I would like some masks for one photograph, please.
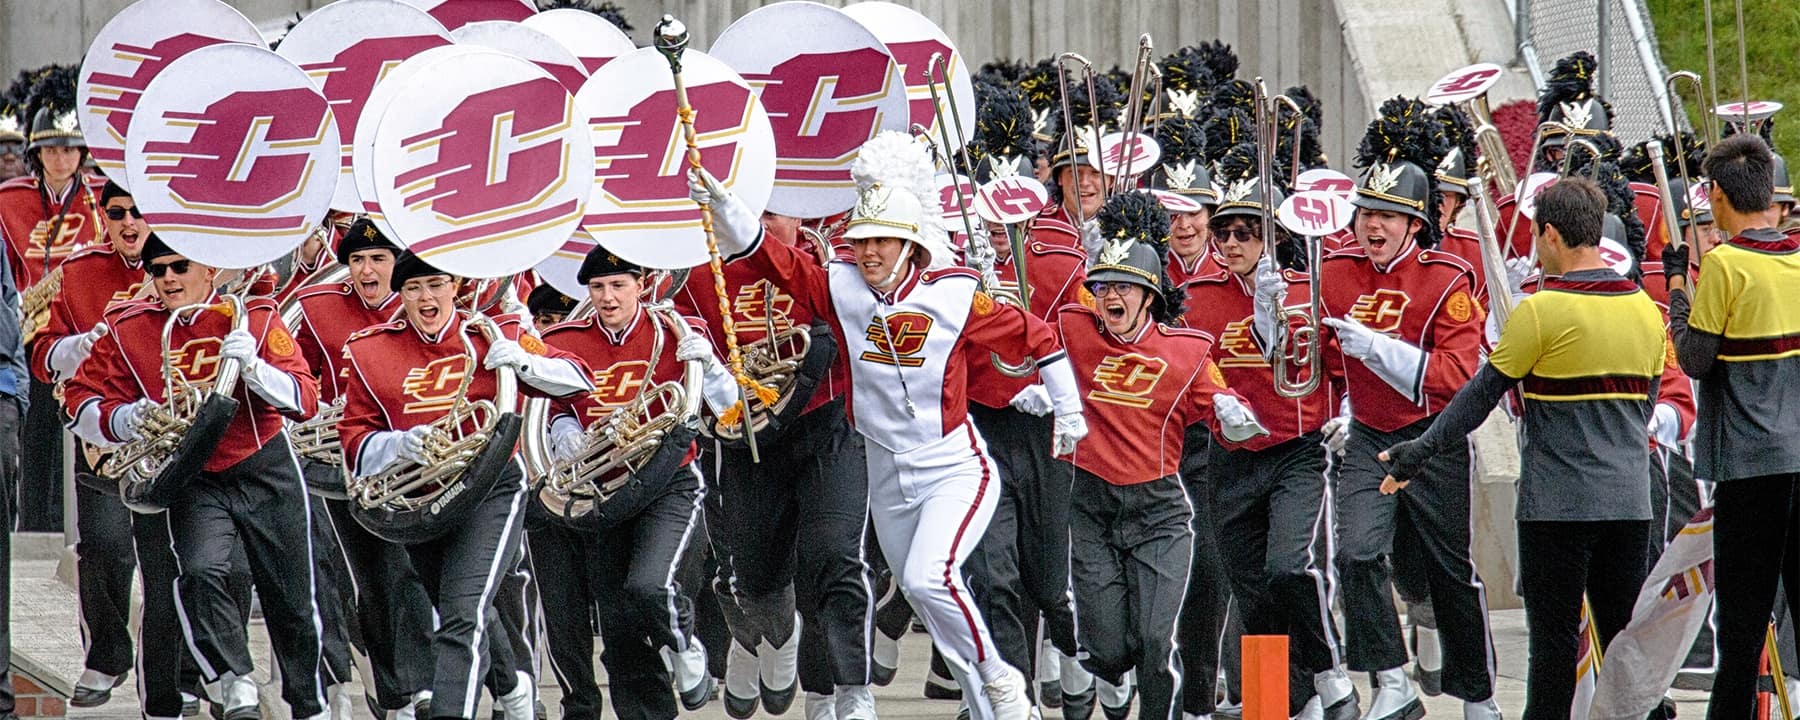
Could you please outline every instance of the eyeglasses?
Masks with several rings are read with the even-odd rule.
[[[128,208],[114,206],[105,208],[105,214],[108,219],[115,222],[124,220],[128,212],[131,217],[141,219],[143,216],[142,212],[134,206]]]
[[[1225,230],[1216,234],[1217,240],[1220,244],[1224,244],[1228,242],[1235,242],[1241,244],[1247,244],[1261,239],[1260,234],[1252,230],[1245,228],[1239,228],[1237,229]]]
[[[451,280],[440,277],[420,283],[409,282],[403,285],[400,291],[403,296],[408,299],[417,299],[427,294],[437,295],[454,284]]]
[[[1134,283],[1125,281],[1115,281],[1111,282],[1093,282],[1087,284],[1088,289],[1094,296],[1099,297],[1106,296],[1109,292],[1121,296],[1125,295],[1127,289],[1138,286]]]
[[[176,275],[185,275],[191,270],[191,260],[179,260],[166,263],[150,263],[145,266],[150,279],[159,279],[165,276],[165,272],[171,271]]]

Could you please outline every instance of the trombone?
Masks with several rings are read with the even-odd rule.
[[[933,53],[924,76],[932,100],[943,151],[940,155],[950,175],[967,241],[966,252],[969,263],[980,273],[980,285],[992,295],[1005,299],[996,271],[997,256],[983,235],[977,236],[967,210],[971,205],[963,187],[962,178],[974,179],[973,165],[968,152],[967,139],[962,130],[959,110],[949,84],[949,64],[943,53]],[[1027,377],[1036,370],[1036,361],[1031,357],[1016,365],[1008,363],[996,353],[990,353],[990,359],[997,371],[1008,377]],[[1015,239],[1012,260],[1020,289],[1019,307],[1029,313],[1029,287],[1023,255],[1017,251],[1021,243]],[[950,125],[955,125],[957,143],[952,143]],[[940,83],[945,87],[941,97],[939,90]],[[1010,239],[1014,231],[1010,227],[1008,231]],[[960,157],[961,167],[954,160]]]
[[[1146,33],[1139,36],[1138,53],[1129,90],[1130,94],[1123,123],[1123,136],[1121,145],[1120,172],[1108,196],[1129,189],[1129,179],[1133,174],[1137,138],[1145,133],[1143,129],[1146,119],[1143,97],[1148,77],[1154,73],[1157,95],[1160,96],[1160,72],[1152,61],[1153,45],[1151,36]],[[1099,151],[1097,144],[1093,149]],[[1107,171],[1102,167],[1103,175]]]
[[[1079,65],[1083,73],[1088,92],[1087,103],[1089,107],[1090,131],[1093,137],[1091,144],[1087,146],[1090,151],[1097,151],[1100,145],[1101,131],[1093,64],[1083,56],[1073,52],[1064,52],[1056,55],[1060,98],[1063,121],[1064,146],[1070,155],[1071,163],[1076,161],[1075,154],[1082,149],[1074,137],[1082,128],[1074,125],[1068,85],[1068,74],[1064,69],[1066,62],[1072,60]],[[1078,201],[1075,206],[1075,224],[1078,229],[1085,227],[1087,218]],[[1106,175],[1103,171],[1100,175],[1102,195],[1107,195]],[[1079,170],[1074,170],[1071,177],[1079,178]],[[1074,189],[1063,189],[1067,192]]]
[[[1308,309],[1301,311],[1287,310],[1285,287],[1277,297],[1276,338],[1271,362],[1275,393],[1283,398],[1299,398],[1313,393],[1320,385],[1323,375],[1323,354],[1317,350],[1321,331],[1319,320],[1323,316],[1322,285],[1317,274],[1322,258],[1322,239],[1309,235],[1304,238],[1308,271],[1314,274],[1309,285]],[[1260,226],[1265,255],[1273,259],[1276,248],[1275,224],[1277,213],[1271,157],[1278,151],[1280,109],[1285,106],[1297,120],[1305,115],[1297,103],[1286,95],[1268,96],[1263,78],[1257,77],[1253,85],[1253,96],[1256,113],[1254,120],[1258,149],[1258,189],[1262,196],[1263,216]],[[1291,183],[1296,183],[1300,164],[1300,143],[1303,124],[1296,121],[1292,136]],[[1304,380],[1294,381],[1290,372],[1290,363],[1304,370]]]

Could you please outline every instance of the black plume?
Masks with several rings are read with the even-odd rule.
[[[1163,73],[1163,80],[1165,89],[1191,92],[1208,93],[1217,81],[1199,48],[1194,46],[1185,46],[1166,56],[1158,64]]]
[[[1256,177],[1258,173],[1258,148],[1253,142],[1244,141],[1228,147],[1219,153],[1215,178],[1215,184],[1223,188],[1233,182]]]
[[[11,115],[17,119],[22,129],[27,129],[31,118],[23,115],[29,100],[30,88],[35,78],[36,70],[21,70],[12,82],[0,92],[0,116]]]
[[[49,108],[53,115],[75,110],[77,102],[76,88],[79,72],[79,66],[58,64],[40,68],[35,76],[26,105],[26,119],[34,118],[39,109]]]
[[[1108,199],[1096,216],[1102,239],[1133,239],[1150,243],[1158,248],[1159,253],[1165,253],[1170,224],[1168,213],[1150,193],[1133,191],[1120,193]]]
[[[1252,118],[1245,110],[1219,108],[1203,121],[1202,125],[1205,133],[1208,161],[1216,164],[1232,148],[1240,143],[1253,142],[1255,138],[1255,130]]]
[[[1298,104],[1304,115],[1316,125],[1323,125],[1323,105],[1307,86],[1301,85],[1288,88],[1282,93]],[[1280,105],[1280,110],[1285,118],[1291,111],[1284,105]],[[1292,127],[1288,123],[1284,119],[1284,127]]]
[[[538,0],[539,10],[566,9],[576,9],[595,14],[610,22],[623,32],[629,35],[634,29],[624,16],[623,8],[616,3],[608,1],[598,3],[594,3],[589,0]]]
[[[1036,141],[1032,136],[1033,122],[1031,111],[1022,91],[1013,86],[982,83],[976,85],[976,104],[978,111],[973,136],[970,140],[971,154],[976,163],[976,176],[984,181],[991,170],[986,160],[990,158],[1034,158],[1037,152]],[[1027,167],[1021,170],[1028,173],[1031,169]]]
[[[1050,137],[1057,137],[1066,129],[1078,126],[1083,127],[1096,124],[1096,119],[1092,117],[1087,84],[1083,82],[1071,82],[1069,92],[1071,119],[1061,117],[1062,109],[1059,105],[1052,108],[1049,131]],[[1093,109],[1099,112],[1097,123],[1106,126],[1102,134],[1118,129],[1118,119],[1124,107],[1124,93],[1106,76],[1096,76],[1094,85],[1095,101]]]
[[[1206,152],[1207,142],[1204,125],[1199,120],[1183,117],[1172,117],[1159,122],[1154,131],[1154,137],[1160,146],[1162,154],[1162,163],[1169,165],[1179,165],[1196,159],[1203,164],[1207,162]]]
[[[1251,114],[1255,113],[1255,101],[1254,88],[1248,81],[1238,80],[1228,80],[1216,85],[1206,101],[1216,109],[1229,108],[1238,109]]]
[[[1205,66],[1215,83],[1221,83],[1234,79],[1239,68],[1239,59],[1230,46],[1217,39],[1201,43],[1196,49],[1201,64]]]
[[[1009,85],[1018,83],[1025,75],[1030,68],[1023,60],[1006,60],[1002,59],[988,62],[979,67],[973,77],[975,81],[979,82],[985,79],[990,82]]]
[[[1370,123],[1358,148],[1355,167],[1367,168],[1376,163],[1408,162],[1418,167],[1430,178],[1449,149],[1433,110],[1417,99],[1398,96],[1383,103],[1375,120]],[[1442,194],[1435,181],[1426,184],[1429,189],[1424,210],[1427,220],[1417,237],[1420,246],[1426,248],[1435,247],[1440,236],[1439,213]]]
[[[1054,60],[1044,59],[1024,69],[1016,83],[1023,92],[1032,109],[1041,112],[1057,106],[1060,97],[1059,72]]]
[[[1551,119],[1553,110],[1558,104],[1584,102],[1591,98],[1597,98],[1593,85],[1598,60],[1588,51],[1579,51],[1560,60],[1549,73],[1545,88],[1539,99],[1538,106],[1539,123]],[[1614,115],[1611,104],[1600,98],[1610,127]]]
[[[1436,109],[1434,116],[1441,137],[1440,142],[1446,147],[1446,155],[1451,148],[1460,150],[1464,162],[1472,171],[1478,156],[1473,126],[1466,114],[1453,105],[1444,105]]]

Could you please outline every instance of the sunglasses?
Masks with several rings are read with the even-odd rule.
[[[140,219],[144,216],[139,209],[134,206],[128,208],[122,207],[109,207],[105,208],[105,214],[108,219],[115,222],[124,220],[128,212],[131,217]]]
[[[1217,235],[1218,241],[1221,245],[1227,242],[1236,242],[1240,244],[1247,244],[1261,239],[1260,234],[1252,230],[1243,228],[1220,231]]]
[[[146,269],[150,278],[157,279],[163,278],[166,272],[171,271],[177,275],[185,275],[191,270],[191,260],[179,260],[166,263],[151,263],[146,265]]]
[[[24,147],[24,143],[16,142],[0,142],[0,156],[22,156]]]
[[[1135,283],[1123,281],[1115,281],[1111,282],[1095,282],[1086,284],[1089,290],[1095,297],[1101,297],[1111,293],[1123,296],[1129,288],[1136,287]]]

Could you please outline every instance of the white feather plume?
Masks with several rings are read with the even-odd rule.
[[[851,167],[851,172],[860,192],[878,183],[894,191],[904,190],[913,193],[918,199],[922,208],[921,229],[922,242],[932,254],[932,267],[955,265],[936,192],[936,166],[930,147],[923,141],[907,133],[895,131],[882,131],[863,145]]]

